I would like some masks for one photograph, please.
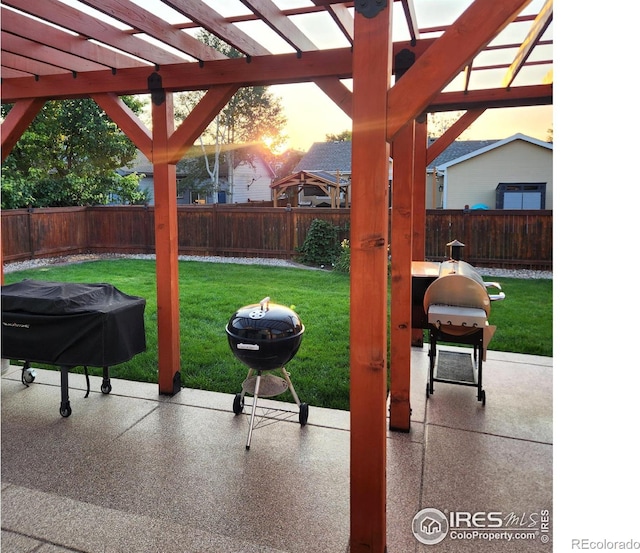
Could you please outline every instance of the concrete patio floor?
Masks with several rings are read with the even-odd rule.
[[[308,425],[299,426],[296,406],[285,404],[296,416],[254,430],[250,450],[246,450],[249,407],[243,415],[233,416],[233,395],[185,389],[173,397],[159,396],[157,385],[113,379],[110,395],[100,393],[101,377],[91,377],[91,394],[86,400],[84,375],[70,374],[71,417],[60,417],[60,380],[58,372],[38,369],[36,381],[27,388],[20,381],[20,368],[12,366],[2,374],[2,552],[85,553],[177,552],[346,553],[349,548],[349,412],[310,407]],[[412,348],[412,421],[409,433],[388,432],[387,448],[387,543],[389,553],[426,552],[534,552],[552,550],[552,524],[547,532],[545,511],[552,517],[552,358],[488,352],[483,374],[487,400],[485,408],[475,399],[475,388],[435,382],[435,393],[426,401],[427,349]],[[437,509],[455,521],[445,538],[435,546],[421,543],[412,533],[412,519],[422,509]],[[238,388],[245,375],[239,369]]]

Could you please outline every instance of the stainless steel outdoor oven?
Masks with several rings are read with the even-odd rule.
[[[498,282],[484,282],[481,276],[473,266],[460,259],[461,248],[465,246],[456,240],[446,245],[450,250],[450,258],[443,262],[414,262],[412,266],[412,328],[427,328],[429,335],[429,380],[427,386],[427,398],[434,392],[434,381],[474,386],[478,388],[477,398],[484,405],[486,401],[486,394],[482,387],[482,363],[486,358],[486,350],[497,328],[488,322],[492,302],[504,299],[505,295]],[[439,367],[436,376],[436,359],[438,355],[438,342],[473,346],[470,369],[472,377],[468,379],[454,379],[441,376]],[[465,360],[468,356],[459,353],[458,358]],[[497,293],[488,293],[493,288]]]

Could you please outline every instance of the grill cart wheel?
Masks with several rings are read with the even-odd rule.
[[[65,418],[69,417],[72,414],[72,410],[70,405],[69,402],[68,402],[61,404],[60,411],[60,415]]]
[[[243,395],[239,393],[235,395],[233,405],[233,411],[235,415],[237,415],[241,414],[244,408],[244,400]]]
[[[36,373],[34,369],[30,368],[30,364],[27,360],[23,366],[21,378],[22,379],[22,383],[26,386],[31,383],[35,381]]]
[[[301,403],[300,406],[299,418],[299,422],[301,426],[305,426],[307,422],[308,418],[309,406],[305,403]]]

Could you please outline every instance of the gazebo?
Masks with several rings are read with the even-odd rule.
[[[278,199],[285,193],[289,194],[293,201],[292,205],[299,205],[298,198],[300,192],[311,187],[320,191],[322,196],[326,196],[329,200],[330,208],[340,208],[342,200],[344,198],[344,205],[348,207],[350,194],[350,180],[342,178],[339,174],[335,176],[326,172],[299,171],[277,180],[270,185],[272,190],[274,207],[278,207]]]
[[[180,354],[176,164],[239,88],[245,86],[313,82],[352,119],[350,363],[351,374],[350,431],[350,552],[383,552],[386,548],[386,444],[388,399],[391,430],[408,431],[410,423],[409,367],[411,344],[411,260],[422,260],[425,229],[425,167],[473,122],[489,109],[552,104],[553,91],[550,28],[553,0],[467,0],[448,13],[437,14],[429,0],[315,0],[284,9],[274,0],[238,0],[210,3],[199,0],[148,0],[143,7],[131,0],[84,0],[75,7],[59,0],[2,0],[2,102],[14,105],[2,125],[2,157],[3,161],[47,100],[92,97],[153,164],[157,277],[159,394],[177,394],[180,390]],[[425,114],[463,110],[464,115],[427,149]],[[188,90],[206,90],[204,97],[179,127],[175,128],[173,93]],[[148,128],[119,98],[131,94],[150,95],[152,127]],[[242,53],[240,58],[229,58],[194,38],[192,30],[206,29]],[[392,235],[391,312],[387,308],[389,227]],[[387,328],[390,315],[391,367],[390,391],[387,385]],[[389,209],[388,163],[390,153],[394,160],[391,213]],[[331,31],[334,41],[326,43],[318,30]],[[393,36],[395,28],[402,28],[402,37]],[[351,88],[343,80],[352,79]]]

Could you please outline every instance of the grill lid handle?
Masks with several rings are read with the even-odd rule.
[[[498,294],[488,294],[490,301],[499,301],[505,299],[505,294],[502,290],[500,284],[496,282],[485,282],[484,284],[486,289],[491,288],[495,288],[500,291]]]
[[[267,311],[268,309],[268,305],[270,301],[270,297],[266,297],[260,301],[260,306],[262,311]]]

